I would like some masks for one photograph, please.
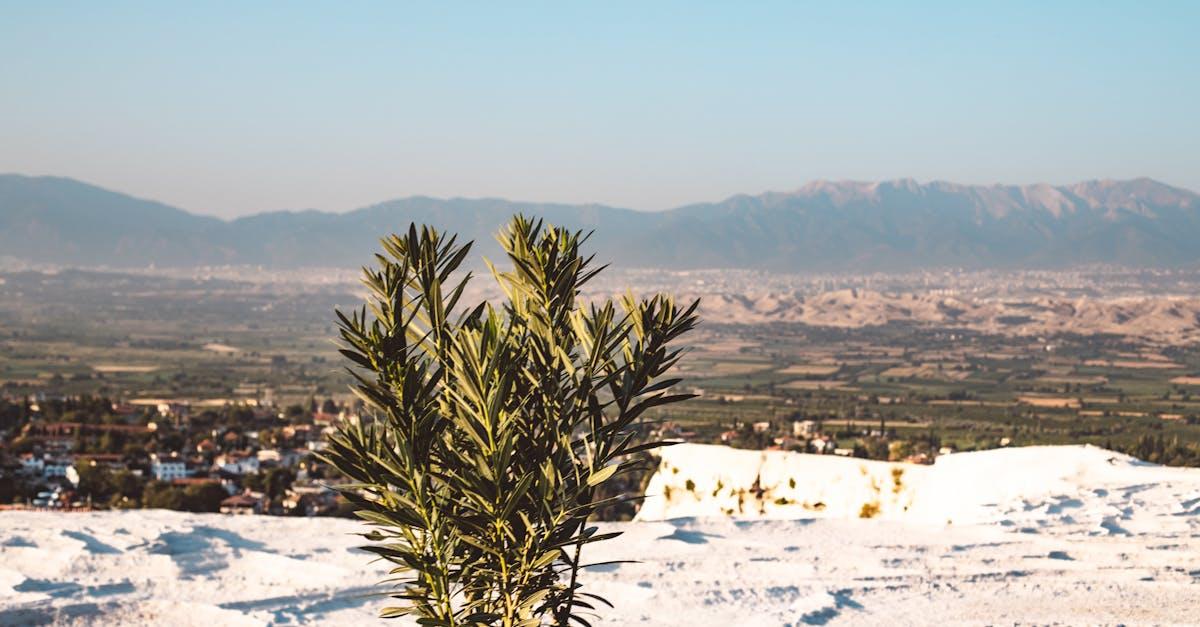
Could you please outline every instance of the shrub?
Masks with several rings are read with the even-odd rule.
[[[323,459],[356,482],[341,491],[373,529],[363,535],[373,544],[363,548],[395,564],[393,597],[403,604],[383,610],[385,618],[415,613],[427,625],[537,625],[549,620],[564,626],[603,599],[578,590],[583,546],[615,536],[585,524],[594,511],[629,497],[596,498],[598,487],[616,476],[645,467],[635,455],[663,444],[638,441],[640,417],[649,409],[691,397],[668,392],[679,380],[661,378],[681,356],[672,343],[696,324],[696,303],[680,308],[667,296],[581,305],[579,289],[599,271],[578,251],[586,236],[516,216],[498,238],[514,268],[503,273],[488,265],[507,299],[498,310],[486,302],[465,309],[460,301],[471,275],[450,282],[470,249],[426,226],[385,240],[375,268],[364,268],[364,283],[371,292],[369,306],[348,315],[338,312],[343,355],[353,363],[354,390],[375,418],[342,425],[331,438]]]
[[[206,482],[188,486],[183,490],[183,510],[194,512],[218,512],[222,501],[228,496],[224,489],[217,482]]]
[[[151,481],[146,486],[143,493],[143,507],[153,509],[166,509],[182,511],[187,509],[182,489],[177,488],[166,482],[160,481]]]
[[[903,488],[902,478],[904,473],[904,469],[900,467],[893,467],[891,470],[891,474],[893,482],[893,491],[895,494],[899,494]]]

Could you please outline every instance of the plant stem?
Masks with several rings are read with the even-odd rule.
[[[571,575],[567,595],[566,603],[562,606],[558,619],[558,627],[569,627],[569,621],[577,580],[577,576],[580,565],[581,554],[583,543],[583,538],[581,534],[576,543],[573,557],[571,563]],[[580,529],[586,524],[586,520],[580,523]]]

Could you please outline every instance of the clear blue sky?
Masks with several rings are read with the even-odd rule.
[[[641,209],[658,209],[740,193],[791,189],[813,179],[937,178],[968,183],[1064,183],[1091,178],[1148,176],[1200,191],[1200,2],[1018,2],[631,3],[457,4],[430,3],[40,2],[0,0],[0,172],[70,176],[203,213],[225,216],[288,208],[343,210],[402,195],[501,196],[519,200],[592,201]]]

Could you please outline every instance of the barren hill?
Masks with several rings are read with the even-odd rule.
[[[901,322],[956,327],[992,333],[1023,335],[1050,335],[1063,333],[1124,335],[1165,341],[1192,342],[1200,340],[1200,298],[1143,297],[1104,300],[1084,298],[1070,300],[1045,297],[1028,300],[978,300],[929,294],[891,294],[865,290],[841,290],[807,297],[792,293],[766,293],[755,295],[720,293],[701,294],[703,318],[714,323],[754,324],[772,322],[791,322],[811,325],[852,328]]]

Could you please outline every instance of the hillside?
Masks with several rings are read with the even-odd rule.
[[[893,466],[826,456],[805,456],[682,445],[664,450],[664,467],[650,489],[671,485],[684,493],[666,509],[647,502],[644,518],[666,515],[672,520],[602,524],[603,531],[621,531],[624,535],[596,546],[588,559],[638,561],[597,566],[583,575],[585,589],[608,596],[616,605],[598,625],[684,625],[963,624],[1197,624],[1200,620],[1194,592],[1200,567],[1200,470],[1160,468],[1096,448],[1040,447],[943,456],[934,467]],[[94,513],[0,512],[0,622],[5,624],[162,625],[369,624],[384,600],[367,596],[386,569],[355,548],[362,525],[350,520],[207,515],[150,510]],[[732,519],[719,511],[719,501],[701,497],[691,506],[684,477],[692,478],[697,493],[723,481],[727,490],[750,490],[756,477],[771,491],[795,477],[789,498],[826,503],[822,510],[782,506],[768,511],[769,521],[753,513]],[[858,498],[872,491],[872,479],[889,495],[878,518],[859,519]],[[894,467],[904,468],[898,497],[891,497]]]
[[[806,296],[794,293],[704,293],[683,295],[701,297],[701,314],[706,320],[743,324],[779,322],[800,323],[815,326],[852,328],[884,325],[897,322],[969,329],[987,333],[1031,336],[1065,334],[1113,334],[1176,343],[1200,342],[1200,298],[1136,297],[1110,299],[1037,297],[1032,299],[986,300],[921,293],[894,294],[858,289],[835,291]]]
[[[228,227],[222,220],[194,215],[160,203],[135,198],[64,178],[42,177],[0,176],[0,255],[28,261],[85,266],[138,267],[152,264],[178,266],[212,262],[230,256],[219,238]]]
[[[724,201],[686,206],[662,212],[641,212],[598,205],[527,203],[496,199],[403,198],[340,214],[316,211],[270,212],[229,221],[193,215],[174,208],[62,178],[0,175],[0,248],[6,256],[39,263],[116,267],[230,265],[261,265],[274,268],[355,267],[368,260],[379,236],[407,227],[410,222],[429,223],[479,242],[480,252],[495,257],[494,231],[512,214],[521,210],[573,228],[597,230],[593,243],[600,256],[627,267],[696,268],[752,268],[794,272],[902,270],[933,267],[1056,268],[1095,263],[1153,267],[1200,264],[1200,195],[1147,179],[1087,182],[1068,186],[971,186],[940,182],[921,184],[908,180],[871,183],[817,181],[792,192],[734,196]]]

